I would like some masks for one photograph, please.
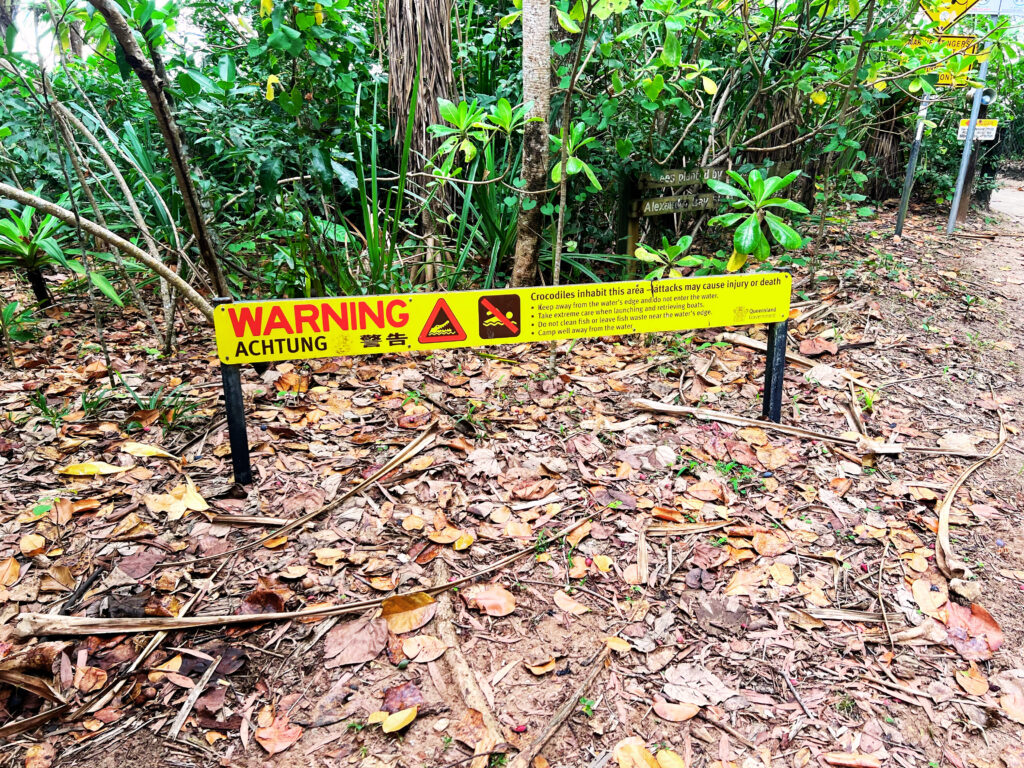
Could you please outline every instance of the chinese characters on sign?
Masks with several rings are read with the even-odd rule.
[[[215,308],[215,330],[219,358],[227,364],[307,359],[399,351],[476,347],[492,345],[779,322],[788,318],[791,277],[785,273],[759,274],[571,286],[350,298],[325,298],[231,303]]]

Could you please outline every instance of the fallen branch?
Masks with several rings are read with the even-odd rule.
[[[172,741],[176,740],[190,712],[208,684],[221,660],[219,655],[209,665],[197,684],[193,687],[174,720],[169,733],[169,739]]]
[[[702,420],[719,422],[739,427],[755,427],[797,437],[853,447],[865,454],[884,455],[896,455],[906,452],[967,458],[976,458],[985,454],[967,453],[953,449],[912,445],[899,443],[887,443],[862,436],[858,438],[838,436],[812,430],[720,412],[711,409],[676,405],[641,398],[633,401],[634,405],[645,410],[675,415],[690,415]]]
[[[1009,438],[1001,418],[1000,423],[1000,440],[990,453],[967,468],[955,481],[937,508],[937,512],[939,520],[935,547],[936,563],[941,572],[948,578],[964,578],[967,572],[967,565],[954,557],[949,536],[950,514],[952,505],[956,495],[967,479],[977,470],[1000,453]]]
[[[436,617],[438,636],[449,647],[443,657],[450,669],[452,677],[467,708],[477,711],[481,716],[485,733],[474,746],[474,757],[470,768],[486,768],[489,761],[488,755],[506,740],[498,723],[477,680],[477,676],[463,654],[454,629],[454,617],[450,594],[444,591],[439,597]],[[436,558],[434,573],[435,586],[442,587],[448,584],[449,570],[443,558]]]
[[[387,597],[287,612],[238,615],[211,615],[188,617],[101,618],[30,613],[19,614],[13,625],[13,636],[19,640],[42,636],[76,636],[126,634],[210,627],[222,627],[328,617],[361,612],[380,607]],[[534,552],[534,548],[530,546],[497,561],[493,564],[448,584],[396,595],[391,597],[406,597],[423,594],[434,596],[476,580]],[[552,539],[557,540],[569,534],[592,518],[588,516],[573,523],[555,534]]]

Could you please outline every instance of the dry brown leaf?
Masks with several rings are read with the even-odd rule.
[[[359,620],[337,625],[328,632],[325,641],[323,657],[325,661],[324,668],[329,669],[339,666],[363,663],[375,659],[388,644],[388,624],[383,618],[371,621]]]
[[[622,653],[630,651],[632,646],[625,639],[615,636],[604,637],[603,640],[609,649],[615,652]]]
[[[792,549],[793,544],[785,534],[775,531],[768,533],[758,533],[753,536],[752,541],[753,546],[757,553],[763,556],[770,557],[774,557],[782,554]]]
[[[403,529],[410,532],[413,532],[421,530],[425,528],[426,522],[420,517],[414,514],[410,514],[403,519],[402,524]]]
[[[73,683],[74,687],[83,692],[87,692],[100,689],[106,684],[107,678],[107,673],[103,670],[99,668],[86,666],[77,666],[75,672],[74,681]]]
[[[385,599],[381,607],[381,616],[387,623],[390,630],[395,634],[403,634],[416,630],[430,622],[436,612],[437,606],[435,601],[430,595],[423,593],[415,593],[407,595],[400,595]]]
[[[880,768],[881,764],[879,758],[869,754],[831,752],[823,754],[822,759],[828,764],[845,768]]]
[[[581,541],[589,535],[591,530],[591,522],[588,520],[573,531],[565,536],[565,540],[573,547],[578,547]]]
[[[764,585],[767,581],[767,570],[761,566],[744,570],[739,570],[734,573],[723,593],[725,596],[753,595],[757,594],[756,587]]]
[[[452,544],[458,541],[463,534],[459,529],[450,526],[438,531],[434,531],[428,534],[428,539],[433,542],[439,544]]]
[[[574,599],[562,590],[557,590],[554,595],[554,601],[557,607],[564,611],[573,615],[580,616],[590,611],[592,609]]]
[[[338,548],[320,548],[312,550],[312,553],[317,563],[328,567],[333,567],[346,558],[346,551]]]
[[[405,639],[402,645],[402,650],[404,654],[410,661],[418,663],[426,663],[440,658],[448,649],[447,644],[438,638],[427,635],[420,635]]]
[[[654,701],[653,708],[654,712],[662,719],[672,722],[684,722],[689,720],[696,716],[700,710],[699,706],[689,703],[674,704],[668,702],[663,698],[657,695]]]
[[[461,595],[468,607],[473,608],[491,616],[500,617],[511,614],[516,608],[515,596],[498,583],[472,585],[462,590]]]
[[[957,682],[968,694],[976,696],[982,696],[989,691],[989,684],[984,675],[974,662],[972,661],[968,670],[960,670],[956,671],[955,676]]]
[[[56,751],[53,745],[47,742],[31,744],[26,751],[25,756],[25,768],[49,768],[56,757]]]
[[[949,601],[945,606],[946,624],[949,631],[949,641],[965,660],[987,660],[1003,645],[1004,636],[1000,627],[988,611],[978,604],[963,606]]]
[[[1014,693],[1011,693],[1000,696],[999,703],[1003,711],[1009,718],[1018,723],[1024,725],[1024,696]]]
[[[255,732],[256,741],[271,755],[285,751],[301,738],[303,730],[300,726],[290,724],[287,714],[283,713],[273,718],[272,722],[268,725],[258,728]]]

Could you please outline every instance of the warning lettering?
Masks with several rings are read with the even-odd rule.
[[[228,364],[322,358],[399,351],[470,347],[526,342],[780,322],[788,316],[792,277],[784,272],[758,274],[538,288],[368,297],[244,302],[218,306],[214,312],[218,356]]]

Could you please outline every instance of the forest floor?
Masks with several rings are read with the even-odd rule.
[[[562,344],[556,376],[547,375],[547,348],[523,345],[483,357],[471,350],[330,360],[243,373],[257,485],[248,494],[233,485],[210,333],[197,326],[172,359],[161,359],[137,309],[106,318],[112,364],[140,397],[102,395],[108,375],[85,304],[61,304],[2,369],[0,454],[0,731],[66,701],[80,716],[48,719],[0,744],[0,765],[179,766],[256,765],[385,768],[521,765],[513,755],[552,731],[530,768],[747,768],[817,764],[872,768],[1022,768],[1024,764],[1024,422],[1024,188],[1008,180],[985,215],[948,239],[938,210],[912,214],[901,243],[891,239],[893,207],[855,226],[819,259],[815,276],[796,275],[790,350],[815,359],[787,367],[783,424],[811,433],[729,422],[730,415],[758,418],[764,358],[735,337],[765,338],[761,328],[626,338]],[[328,620],[277,617],[258,625],[224,627],[222,618],[379,599],[469,577],[432,601],[400,600]],[[206,627],[158,635],[133,633],[95,634],[111,620],[183,615],[210,617]],[[82,637],[28,635],[25,612],[93,617]],[[936,533],[944,506],[952,528],[946,573],[936,561]],[[652,410],[637,399],[709,409],[711,418]],[[278,536],[274,527],[308,513],[310,523]],[[963,472],[996,448],[998,452],[959,485]],[[6,301],[25,289],[7,283]]]

